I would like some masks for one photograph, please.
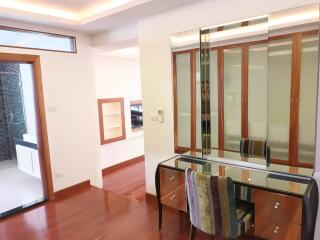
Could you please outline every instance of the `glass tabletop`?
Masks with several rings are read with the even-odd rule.
[[[226,164],[219,162],[210,161],[203,159],[182,155],[178,155],[159,164],[162,166],[178,169],[183,171],[187,168],[191,168],[198,172],[200,172],[216,176],[227,176],[232,178],[235,183],[269,190],[286,194],[302,196],[304,195],[310,183],[310,177],[286,174],[284,173],[275,172],[268,170],[248,168],[244,166],[237,166],[230,164]]]
[[[286,165],[271,163],[268,167],[266,164],[266,159],[259,157],[246,157],[242,155],[238,152],[218,150],[213,149],[209,155],[204,155],[200,152],[189,152],[182,154],[185,156],[189,156],[211,161],[229,164],[231,165],[242,166],[249,168],[275,172],[295,175],[311,177],[313,176],[313,169],[309,168],[299,167],[295,167]]]

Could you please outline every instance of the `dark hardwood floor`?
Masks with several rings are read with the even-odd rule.
[[[150,200],[143,202],[139,202],[108,191],[92,187],[89,189],[81,192],[70,197],[49,202],[43,205],[16,215],[0,220],[0,240],[44,240],[48,239],[53,240],[95,240],[106,239],[110,240],[131,239],[187,239],[189,226],[188,218],[183,214],[169,209],[165,209],[164,216],[163,228],[160,232],[157,227],[157,208],[154,200]]]
[[[64,194],[53,201],[41,205],[13,216],[0,220],[0,239],[3,240],[132,240],[177,240],[188,239],[190,223],[187,214],[164,207],[163,226],[161,230],[158,229],[158,213],[155,198],[144,198],[144,201],[138,201],[134,198],[141,199],[141,194],[127,188],[120,193],[115,193],[108,190],[91,187],[87,187],[76,192],[72,191],[68,194]],[[197,232],[196,239],[198,240],[215,239],[201,232]],[[134,182],[126,181],[127,184]],[[123,175],[124,179],[128,178]],[[134,183],[138,186],[141,184]],[[133,169],[131,173],[135,172]]]
[[[146,194],[145,171],[144,158],[140,158],[142,160],[131,165],[108,173],[103,176],[103,181],[104,189],[109,191],[123,195],[133,200],[141,201],[145,201],[146,197],[145,192]]]

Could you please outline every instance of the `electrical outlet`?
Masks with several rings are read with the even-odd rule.
[[[158,121],[158,116],[156,115],[154,116],[152,116],[151,119],[153,121]]]
[[[48,112],[56,112],[57,111],[57,107],[55,106],[48,106],[47,108]]]

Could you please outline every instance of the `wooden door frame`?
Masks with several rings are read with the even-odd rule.
[[[177,153],[183,153],[189,151],[197,151],[196,142],[196,53],[199,49],[192,49],[188,50],[177,51],[172,53],[173,81],[173,95],[174,103],[173,107],[174,111],[174,151]],[[177,92],[178,94],[177,83],[177,64],[176,59],[177,55],[182,54],[186,54],[187,52],[190,56],[189,55],[190,67],[190,99],[191,97],[190,106],[191,113],[190,125],[191,129],[190,130],[190,148],[178,146],[178,99]]]
[[[289,165],[294,166],[298,163],[297,159],[298,155],[298,145],[299,139],[298,135],[299,129],[299,104],[301,68],[301,47],[302,33],[297,33],[292,36],[292,46],[291,69],[291,79],[290,102],[290,113],[289,136]]]
[[[54,199],[54,195],[52,174],[51,167],[49,150],[48,135],[47,130],[45,110],[44,97],[41,72],[40,57],[39,55],[20,54],[4,53],[0,53],[0,62],[28,63],[33,65],[33,78],[34,86],[35,102],[37,130],[37,141],[40,167],[41,171],[41,175],[42,183],[44,194],[50,201]]]
[[[248,44],[233,44],[231,45],[221,46],[217,48],[218,54],[217,58],[218,64],[218,149],[223,149],[227,151],[237,151],[233,149],[225,149],[225,118],[224,91],[225,87],[224,85],[225,81],[224,76],[225,76],[224,65],[224,60],[225,56],[224,50],[229,49],[234,49],[239,48],[241,51],[241,66],[240,83],[241,101],[240,105],[241,109],[240,108],[241,116],[241,123],[240,137],[246,137],[248,133],[247,123],[243,122],[248,118],[248,102],[244,100],[248,99],[248,71],[245,69],[246,65],[244,64],[248,63]],[[243,51],[246,50],[246,53]]]
[[[248,90],[249,84],[249,44],[244,44],[241,48],[241,105],[240,103],[241,109],[241,138],[249,138],[248,121],[248,117],[249,111],[248,106],[249,88]]]

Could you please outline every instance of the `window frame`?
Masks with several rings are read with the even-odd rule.
[[[77,54],[77,40],[75,36],[66,35],[48,32],[32,30],[28,29],[12,27],[1,25],[0,26],[0,30],[5,30],[15,32],[31,33],[35,33],[49,36],[53,36],[63,38],[69,38],[72,43],[72,50],[70,51],[57,50],[42,48],[17,46],[13,45],[4,45],[0,44],[0,47],[16,48],[23,49],[28,49],[46,51],[53,52],[68,53]]]

